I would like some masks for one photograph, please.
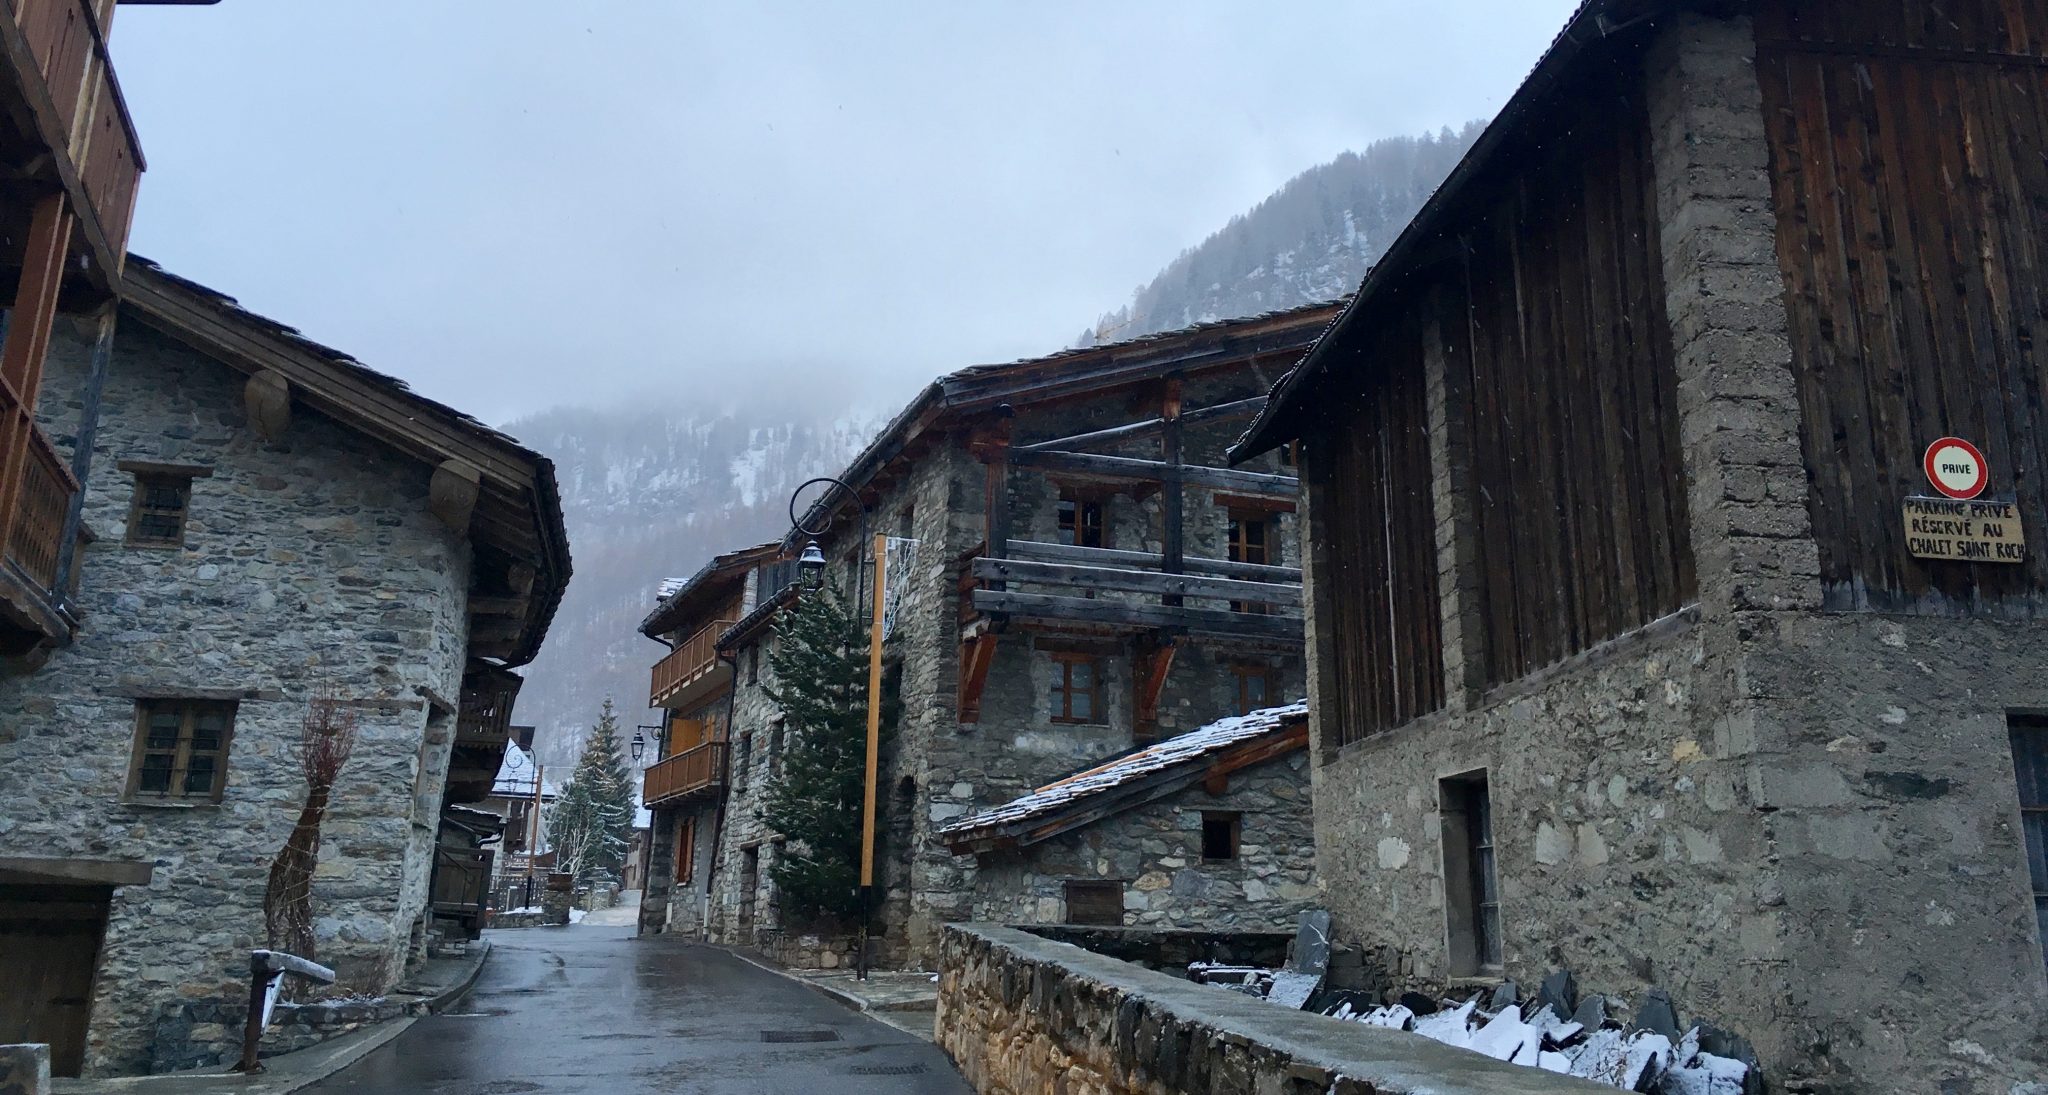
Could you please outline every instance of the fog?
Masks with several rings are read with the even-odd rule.
[[[1495,112],[1572,10],[1571,0],[1303,3],[766,4],[392,0],[228,0],[214,7],[122,7],[112,45],[148,159],[133,249],[493,422],[554,405],[657,399],[719,401],[732,389],[891,404],[941,370],[1047,352],[1065,342],[1173,258],[1302,170],[1377,138],[1457,125]]]

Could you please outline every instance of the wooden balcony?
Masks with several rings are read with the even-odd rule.
[[[652,667],[649,707],[677,707],[710,691],[704,686],[729,676],[729,670],[717,657],[716,644],[718,637],[733,626],[735,619],[720,619],[707,624],[678,645]]]
[[[13,72],[16,114],[29,124],[17,127],[48,155],[47,160],[25,159],[48,172],[50,181],[71,194],[78,234],[91,260],[92,274],[110,294],[118,282],[140,177],[146,163],[108,51],[105,32],[93,0],[5,0],[12,8],[12,20],[0,19],[0,52]],[[17,148],[11,158],[21,160],[29,150]]]
[[[643,801],[649,807],[660,805],[680,805],[712,797],[723,787],[727,777],[727,743],[714,741],[689,749],[649,767],[644,774]]]
[[[71,501],[80,488],[66,465],[41,429],[16,418],[14,426],[28,425],[18,507],[7,527],[4,555],[0,555],[0,653],[19,654],[40,646],[65,644],[72,636],[72,620],[60,606],[62,599],[57,581],[62,552],[62,535]]]

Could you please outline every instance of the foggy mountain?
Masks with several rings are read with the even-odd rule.
[[[1447,128],[1432,136],[1385,138],[1302,173],[1265,200],[1174,260],[1126,305],[1101,317],[1076,343],[1083,346],[1119,341],[1215,320],[1243,317],[1332,299],[1349,294],[1470,147],[1484,126],[1474,121],[1456,133]]]
[[[713,411],[555,409],[509,424],[505,430],[555,459],[574,561],[575,575],[517,705],[518,721],[539,726],[543,762],[569,764],[606,695],[614,698],[626,740],[644,719],[648,671],[662,649],[636,632],[663,578],[688,576],[715,554],[772,539],[788,530],[787,496],[804,479],[841,470],[898,408],[793,412],[786,398],[766,391],[740,394],[737,407]],[[1460,132],[1382,140],[1305,172],[1173,262],[1080,339],[1086,345],[1326,300],[1348,294],[1476,138],[1481,126],[1475,122]]]
[[[636,631],[664,577],[685,578],[718,553],[776,538],[788,530],[788,495],[805,478],[840,470],[885,422],[883,413],[824,415],[791,421],[787,404],[770,411],[768,393],[761,393],[760,406],[723,409],[552,409],[509,424],[505,430],[555,460],[573,558],[574,575],[539,658],[527,670],[515,721],[538,726],[542,760],[550,765],[572,763],[581,732],[596,720],[603,698],[613,698],[626,741],[645,714],[649,670],[663,650]]]

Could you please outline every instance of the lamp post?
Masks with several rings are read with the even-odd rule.
[[[645,752],[647,745],[647,741],[644,731],[645,727],[636,727],[636,732],[630,743],[630,752],[632,761],[636,763],[640,762]]]
[[[877,569],[875,601],[870,622],[870,662],[859,888],[860,928],[856,970],[857,980],[867,980],[873,891],[879,740],[879,708],[883,564],[878,547],[875,562]],[[830,507],[825,505],[835,487],[854,503],[860,521],[860,540],[855,552],[856,592],[853,605],[861,605],[865,579],[865,554],[869,538],[869,513],[857,490],[838,478],[822,475],[799,485],[790,497],[789,512],[793,529],[810,538],[798,561],[799,580],[810,590],[821,587],[827,562],[817,539],[831,529]],[[828,484],[828,489],[813,506],[813,511],[822,510],[815,528],[797,514],[798,499],[810,486]]]

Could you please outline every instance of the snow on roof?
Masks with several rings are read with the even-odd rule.
[[[661,580],[657,589],[657,600],[665,600],[689,583],[690,579],[686,577],[672,577]]]
[[[961,819],[938,830],[937,835],[942,839],[976,830],[1017,823],[1053,813],[1077,801],[1212,754],[1281,729],[1308,716],[1306,700],[1280,707],[1258,710],[1242,716],[1226,718],[1040,788],[996,808]]]
[[[495,777],[491,794],[498,797],[531,797],[535,790],[536,762],[531,754],[524,750],[515,742],[508,741],[504,758]],[[558,780],[546,780],[543,789],[544,796],[553,796]]]

